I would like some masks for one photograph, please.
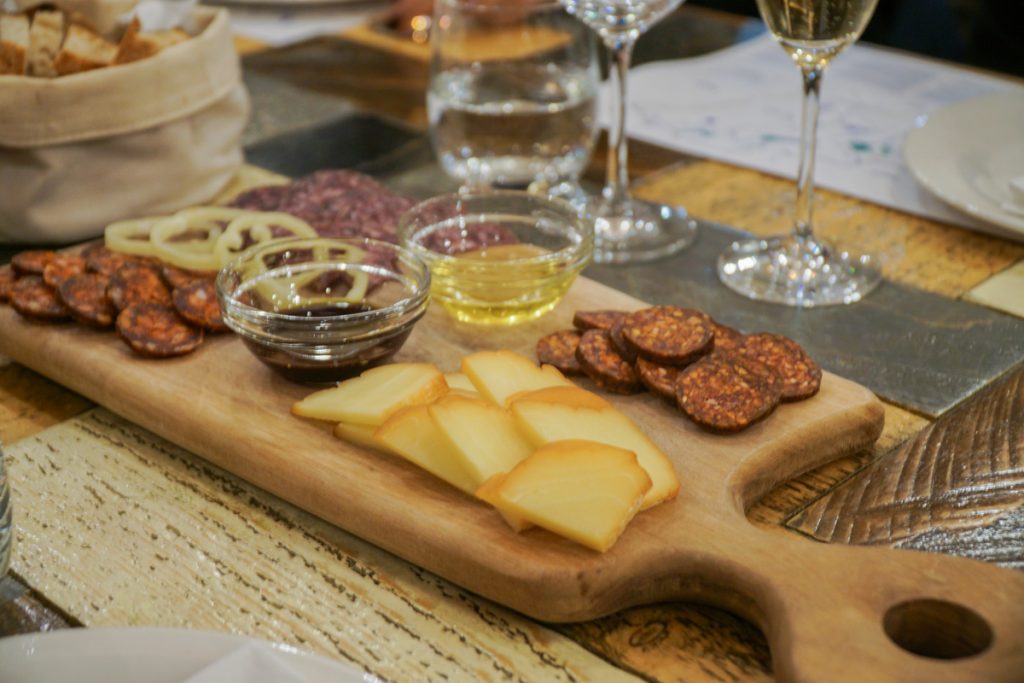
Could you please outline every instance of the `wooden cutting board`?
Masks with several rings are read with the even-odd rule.
[[[611,551],[601,555],[536,528],[518,535],[508,529],[493,510],[395,457],[356,448],[331,436],[330,425],[302,420],[288,413],[291,403],[311,390],[285,382],[256,361],[235,336],[213,337],[191,357],[157,361],[137,358],[110,332],[98,332],[72,324],[53,326],[26,322],[8,307],[0,307],[0,352],[278,496],[477,593],[544,621],[587,620],[636,604],[670,600],[702,601],[732,609],[762,626],[771,646],[775,673],[784,681],[1021,681],[1024,675],[1024,575],[973,561],[907,551],[819,544],[786,533],[754,528],[743,513],[765,491],[803,471],[870,445],[882,431],[883,407],[869,390],[826,372],[819,395],[808,401],[784,405],[765,421],[738,435],[712,435],[696,428],[672,408],[653,396],[611,397],[672,458],[683,485],[679,498],[638,515]],[[435,361],[443,370],[457,370],[459,358],[474,350],[508,348],[530,355],[539,335],[569,326],[573,310],[585,308],[637,309],[643,303],[591,281],[580,278],[558,309],[540,320],[509,330],[456,324],[435,306],[417,326],[398,359]],[[933,657],[977,652],[982,654],[950,660]]]

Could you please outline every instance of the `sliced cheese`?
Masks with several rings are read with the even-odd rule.
[[[473,394],[479,394],[476,388],[466,375],[461,372],[444,373],[446,382],[451,390],[460,390],[466,393]]]
[[[425,405],[406,407],[392,416],[376,430],[374,439],[387,449],[456,487],[472,495],[476,488],[476,483],[452,454],[450,444],[436,426]]]
[[[555,368],[551,366],[538,367],[534,362],[524,356],[506,350],[477,352],[463,358],[461,366],[463,372],[482,395],[497,406],[504,407],[508,398],[516,393],[554,386],[575,386]]]
[[[505,479],[506,474],[499,474],[490,478],[479,487],[475,493],[476,497],[485,502],[492,505],[509,527],[518,533],[533,527],[535,525],[524,518],[507,510],[503,510],[498,507],[496,492],[498,488]]]
[[[624,449],[584,440],[566,440],[542,446],[499,481],[488,494],[499,510],[523,519],[602,553],[612,546],[643,503],[646,491],[651,487],[651,481],[633,453]]]
[[[348,423],[341,422],[336,425],[334,431],[335,436],[351,443],[361,446],[373,448],[382,448],[381,444],[375,440],[374,435],[377,427],[371,425]]]
[[[293,405],[292,412],[300,416],[329,421],[371,425],[381,425],[389,417],[403,407],[427,403],[447,393],[448,389],[442,373],[434,365],[423,363],[396,363],[367,370],[358,377],[344,381],[336,387],[315,392]]]
[[[508,472],[533,451],[533,446],[520,432],[510,413],[482,399],[475,399],[450,393],[427,407],[435,424],[448,441],[453,454],[478,486],[497,474]]]
[[[645,496],[642,509],[647,509],[659,503],[673,498],[678,494],[680,483],[670,460],[629,418],[601,398],[581,389],[574,392],[549,390],[516,396],[511,402],[510,409],[523,434],[536,446],[569,439],[586,439],[628,450],[636,454],[639,463],[651,478],[652,486]]]

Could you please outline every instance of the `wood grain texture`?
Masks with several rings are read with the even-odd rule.
[[[877,254],[881,257],[884,277],[896,282],[955,298],[1024,257],[1024,246],[878,206],[820,188],[815,195],[815,231],[822,235]],[[644,179],[636,188],[636,195],[649,199],[684,205],[694,216],[719,222],[763,236],[791,233],[795,191],[793,181],[715,161],[698,161],[672,166]]]
[[[634,680],[557,633],[469,593],[289,505],[105,410],[97,409],[13,445],[7,451],[16,517],[15,572],[87,626],[153,625],[229,631],[286,643],[346,661],[389,680],[545,681]]]
[[[110,407],[274,492],[472,590],[544,619],[581,620],[632,605],[667,599],[695,599],[721,605],[758,622],[768,636],[777,673],[785,680],[844,680],[852,667],[868,677],[910,667],[939,681],[972,673],[1000,681],[1024,655],[1015,645],[1016,614],[1007,614],[1006,602],[1024,594],[1024,580],[990,567],[951,558],[816,545],[799,538],[761,531],[745,522],[744,509],[779,481],[840,455],[855,452],[878,438],[882,409],[869,392],[827,373],[820,393],[811,401],[783,406],[768,420],[743,433],[724,439],[698,431],[652,397],[619,398],[618,404],[670,454],[687,488],[679,500],[639,515],[611,552],[600,556],[537,529],[516,537],[485,507],[400,462],[339,444],[324,426],[309,425],[286,415],[291,401],[307,391],[281,381],[257,365],[235,338],[213,340],[192,357],[156,363],[131,358],[115,339],[69,326],[29,340],[14,313],[0,311],[12,333],[3,341],[7,352],[101,398]],[[913,660],[892,646],[876,626],[887,605],[925,590],[945,596],[952,589],[987,620],[1001,637],[983,657],[940,668]],[[428,313],[401,354],[408,360],[434,359],[447,370],[469,349],[509,347],[527,351],[541,332],[567,325],[574,308],[605,306],[635,308],[642,304],[610,289],[582,279],[555,315],[521,328],[485,333],[478,327],[452,325],[439,310]],[[846,581],[849,571],[885,575],[890,585],[880,594],[870,579],[859,586]],[[842,603],[847,617],[842,624],[820,625],[818,615]],[[850,640],[844,657],[834,657],[829,639]],[[975,588],[982,583],[998,589],[982,594]],[[186,395],[189,402],[167,400]]]
[[[1003,519],[1003,529],[987,529],[1009,513],[1019,516],[1024,504],[1024,368],[1020,368],[930,425],[902,447],[875,462],[789,520],[787,525],[822,541],[937,549],[952,553],[966,544],[972,556],[1011,566],[1024,567],[1024,544],[1013,541],[1020,538],[1020,529]],[[972,534],[972,545],[955,541],[956,535]]]
[[[87,410],[94,404],[79,395],[19,364],[11,362],[9,358],[0,356],[0,444],[12,443]]]

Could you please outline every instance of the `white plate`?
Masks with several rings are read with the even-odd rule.
[[[0,679],[5,683],[133,683],[180,683],[214,661],[248,643],[260,643],[273,650],[274,655],[310,683],[359,683],[377,680],[371,675],[362,673],[337,662],[284,645],[268,643],[226,633],[164,628],[134,627],[130,628],[77,628],[17,636],[0,639]]]
[[[1019,240],[1024,234],[1024,215],[1006,210],[1002,203],[1011,201],[1009,181],[1013,178],[1024,176],[1024,89],[1015,89],[953,104],[931,114],[924,125],[911,131],[905,146],[906,162],[917,180],[932,193],[952,206],[999,228],[995,232]]]

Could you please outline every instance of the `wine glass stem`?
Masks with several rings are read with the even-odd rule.
[[[609,137],[606,184],[602,194],[611,207],[621,206],[628,198],[628,149],[625,129],[626,109],[626,79],[630,65],[634,40],[623,39],[609,45],[615,63],[610,75],[613,82],[613,90],[617,96],[613,109],[613,120],[609,130]]]
[[[800,146],[800,159],[798,172],[795,217],[795,236],[802,241],[812,237],[812,220],[814,197],[814,174],[817,128],[820,103],[820,87],[823,70],[820,66],[801,68],[803,80],[802,115]]]

